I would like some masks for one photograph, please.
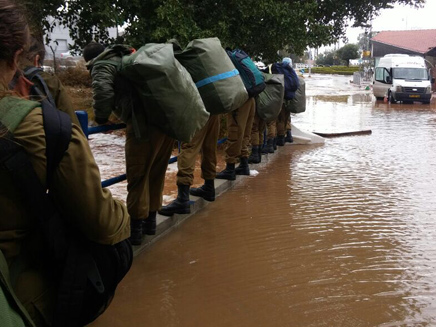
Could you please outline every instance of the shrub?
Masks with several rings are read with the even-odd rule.
[[[64,69],[60,69],[57,73],[59,78],[64,85],[76,87],[91,87],[91,77],[88,71],[82,65],[78,65],[74,67],[69,67]]]

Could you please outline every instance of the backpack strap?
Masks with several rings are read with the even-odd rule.
[[[44,80],[41,76],[40,74],[43,70],[38,67],[34,67],[30,66],[32,67],[27,67],[24,71],[24,75],[29,81],[34,82],[32,83],[38,82],[38,84],[42,86],[43,90],[41,90],[35,85],[32,86],[31,95],[36,95],[40,98],[34,100],[40,100],[44,98],[45,97],[47,97],[49,102],[53,104],[55,107],[55,102],[47,85]]]
[[[69,115],[57,109],[55,102],[44,80],[40,75],[43,70],[37,67],[27,67],[24,72],[26,78],[33,82],[37,81],[42,87],[44,92],[42,92],[36,84],[32,86],[31,94],[37,95],[41,104],[43,116],[43,120],[46,142],[47,174],[47,186],[51,185],[52,174],[61,160],[63,155],[67,149],[71,138],[71,119]]]

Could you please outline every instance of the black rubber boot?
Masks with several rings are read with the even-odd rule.
[[[285,142],[292,143],[293,143],[293,136],[292,138],[291,130],[287,130],[285,140]]]
[[[241,157],[239,166],[235,168],[235,171],[236,175],[250,175],[250,171],[248,163],[248,158],[246,157]]]
[[[256,164],[261,162],[260,146],[253,146],[252,149],[252,151],[248,159],[248,163],[254,163]]]
[[[227,163],[226,166],[225,170],[222,171],[217,174],[216,177],[218,179],[235,180],[236,178],[235,168],[235,164],[233,163]]]
[[[277,138],[276,136],[273,140],[273,147],[274,151],[277,150]]]
[[[264,147],[264,149],[262,149],[262,153],[274,153],[274,149],[273,145],[274,139],[273,140],[272,138],[267,140],[267,144]]]
[[[277,143],[276,141],[277,146],[284,146],[285,144],[285,137],[284,135],[280,135],[278,136],[277,137]]]
[[[268,151],[267,143],[266,143],[262,145],[261,150],[261,155],[270,153]]]
[[[129,239],[132,245],[141,245],[142,241],[142,228],[143,220],[141,219],[131,219],[130,223],[131,229],[131,234]]]
[[[191,188],[190,190],[190,194],[196,196],[200,197],[206,200],[211,202],[215,200],[215,193],[214,180],[212,179],[208,179],[210,180],[205,180],[205,184],[200,187],[196,188]]]
[[[156,211],[152,212],[149,212],[149,216],[143,221],[142,228],[142,233],[146,235],[155,235],[156,233]]]
[[[189,214],[190,212],[189,191],[190,185],[178,185],[178,195],[176,199],[172,202],[166,206],[161,207],[163,208],[159,211],[159,214],[167,216],[171,216],[176,213],[179,214]]]

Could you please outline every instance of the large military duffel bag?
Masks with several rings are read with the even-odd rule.
[[[299,76],[298,75],[299,81],[299,86],[296,92],[295,91],[295,96],[293,99],[289,100],[285,100],[284,104],[285,110],[289,113],[298,113],[305,112],[306,108],[305,82],[303,77]]]
[[[271,74],[263,73],[265,80],[266,87],[264,91],[259,94],[256,98],[256,110],[259,117],[264,121],[269,122],[275,120],[278,116],[281,110],[283,102],[284,91],[285,87],[284,85],[285,81],[284,79],[284,75],[280,74]]]
[[[242,106],[248,99],[248,94],[238,71],[223,48],[219,39],[215,38],[196,39],[191,41],[184,50],[176,51],[175,55],[182,65],[188,70],[197,86],[206,108],[212,114],[217,114],[230,112]]]
[[[173,46],[169,44],[155,44],[151,43],[143,46],[131,55],[123,56],[120,71],[121,75],[130,80],[137,90],[147,112],[147,117],[152,124],[157,126],[166,134],[180,141],[189,142],[195,134],[199,130],[207,123],[209,117],[199,92],[191,76],[174,56]]]

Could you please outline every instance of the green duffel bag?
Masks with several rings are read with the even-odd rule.
[[[304,78],[300,76],[298,76],[299,80],[299,86],[296,92],[295,91],[295,95],[294,99],[289,100],[285,100],[284,104],[285,110],[289,113],[298,113],[305,112],[306,108],[305,82]]]
[[[199,92],[192,78],[188,72],[174,56],[173,46],[169,44],[155,44],[151,43],[145,45],[129,56],[123,56],[120,71],[121,75],[130,80],[136,89],[147,112],[147,117],[152,124],[158,127],[166,134],[180,141],[189,142],[195,134],[199,130],[207,123],[209,117]]]
[[[191,41],[184,50],[176,51],[175,55],[182,65],[188,70],[197,86],[206,108],[212,114],[218,114],[230,112],[242,106],[248,99],[248,94],[238,71],[223,48],[219,39],[215,38],[196,39]]]
[[[284,82],[284,75],[280,74],[273,74],[261,73],[264,75],[266,87],[264,91],[259,94],[256,98],[256,110],[259,117],[263,120],[267,122],[271,122],[277,118],[281,110],[284,99],[284,89],[285,91]]]

